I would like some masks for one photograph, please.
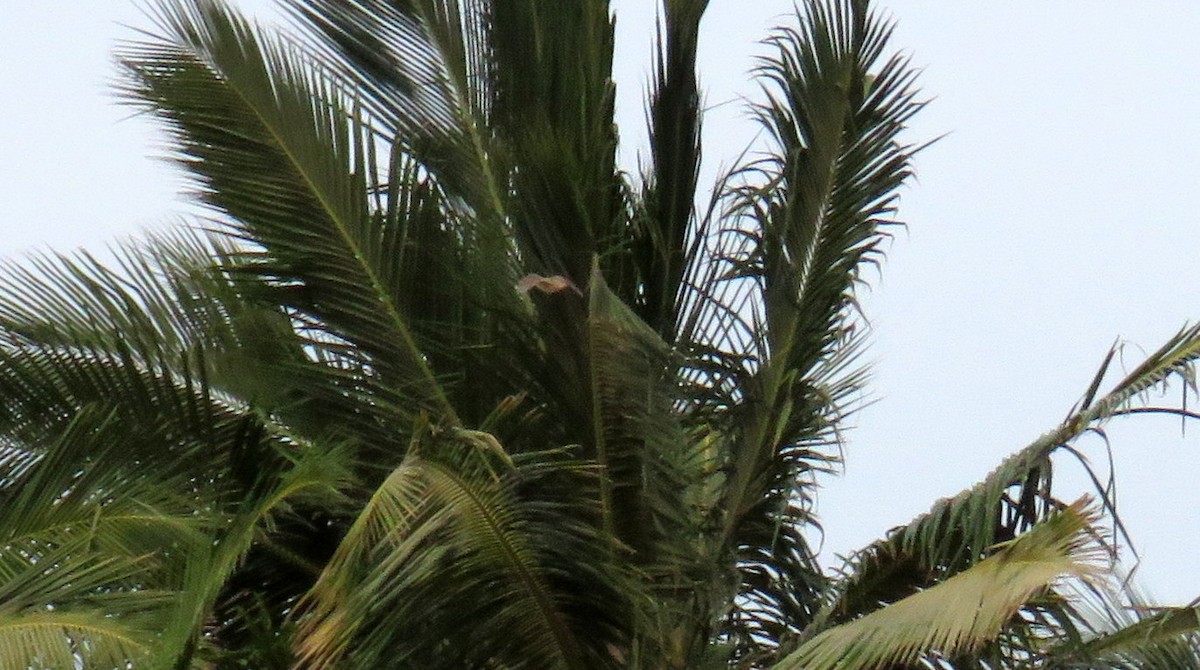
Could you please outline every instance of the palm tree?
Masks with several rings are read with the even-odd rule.
[[[974,485],[827,572],[810,542],[819,529],[812,492],[838,464],[842,428],[861,395],[863,323],[853,298],[864,267],[878,263],[915,151],[900,135],[921,104],[906,60],[887,51],[890,28],[863,0],[808,0],[767,40],[772,52],[756,71],[765,95],[753,111],[769,140],[715,185],[707,207],[697,210],[700,104],[694,64],[705,0],[664,1],[649,106],[651,150],[645,173],[629,176],[617,166],[612,83],[613,20],[606,0],[290,0],[295,35],[268,33],[217,0],[161,1],[154,31],[121,53],[124,96],[161,120],[210,217],[193,226],[121,247],[107,266],[87,255],[37,257],[7,267],[0,310],[0,668],[897,668],[1200,667],[1199,608],[1146,608],[1112,577],[1119,525],[1108,489],[1069,503],[1051,489],[1052,457],[1115,416],[1145,411],[1192,412],[1154,406],[1147,393],[1174,380],[1191,388],[1200,328],[1187,328],[1101,394],[1112,353],[1068,418]]]

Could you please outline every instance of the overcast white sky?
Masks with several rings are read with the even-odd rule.
[[[892,244],[884,273],[865,302],[874,326],[874,405],[861,413],[849,437],[846,477],[828,481],[820,500],[829,551],[848,552],[979,479],[1003,457],[1055,425],[1083,392],[1108,347],[1118,336],[1151,350],[1190,319],[1200,319],[1196,195],[1200,190],[1200,80],[1193,71],[1200,62],[1200,3],[1166,0],[1098,4],[1082,0],[881,1],[900,23],[893,42],[924,68],[922,87],[934,101],[913,124],[912,142],[950,134],[918,158],[919,181],[904,191],[900,214],[911,225]],[[160,141],[147,123],[114,104],[108,89],[113,41],[133,34],[119,23],[146,24],[130,0],[54,1],[13,4],[0,28],[0,226],[0,257],[37,249],[98,248],[118,237],[168,224],[187,208],[176,194],[183,182],[154,156]],[[1200,424],[1181,437],[1177,420],[1142,417],[1110,425],[1124,517],[1142,558],[1138,579],[1159,599],[1183,603],[1200,594],[1200,486]],[[755,92],[746,75],[756,39],[792,6],[790,0],[712,0],[703,35],[702,79],[712,111],[706,122],[708,172],[735,155],[755,133],[737,104],[721,104]],[[654,2],[617,0],[622,121],[627,133],[642,133],[641,91]],[[1098,466],[1105,467],[1103,444],[1085,444]],[[1127,360],[1136,365],[1140,350],[1130,347]],[[263,8],[267,0],[250,0],[239,5]]]

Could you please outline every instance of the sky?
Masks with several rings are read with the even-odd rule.
[[[847,436],[845,475],[825,481],[819,500],[827,556],[850,552],[980,479],[1004,457],[1054,427],[1081,396],[1110,346],[1120,338],[1127,368],[1200,313],[1198,221],[1193,194],[1200,191],[1200,79],[1191,71],[1200,60],[1200,3],[1160,0],[1102,4],[1078,0],[980,0],[973,3],[881,0],[875,4],[898,21],[892,44],[922,70],[920,85],[931,104],[911,123],[910,142],[942,138],[916,158],[917,178],[901,192],[900,217],[909,225],[888,245],[885,267],[862,298],[872,324],[870,401]],[[171,225],[189,211],[180,176],[161,159],[164,138],[111,94],[113,46],[148,24],[131,0],[19,3],[0,22],[0,132],[0,258],[41,250],[101,249],[114,240]],[[1121,513],[1141,558],[1135,579],[1160,602],[1185,603],[1200,594],[1200,485],[1200,424],[1182,434],[1177,418],[1137,417],[1108,424]],[[702,28],[701,82],[705,89],[705,183],[757,136],[741,101],[757,92],[748,75],[757,41],[790,14],[791,0],[713,0]],[[628,166],[633,167],[644,125],[643,98],[655,2],[618,0],[618,109]],[[1060,496],[1086,490],[1079,469],[1061,461]],[[1097,438],[1080,444],[1094,465],[1107,475],[1106,446]],[[263,12],[268,0],[244,0],[237,5]]]

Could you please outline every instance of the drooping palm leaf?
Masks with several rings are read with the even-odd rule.
[[[1050,489],[1053,454],[1069,445],[1076,438],[1112,418],[1147,406],[1136,404],[1146,391],[1165,384],[1174,376],[1190,381],[1194,363],[1200,356],[1200,328],[1193,326],[1183,329],[1104,395],[1096,398],[1094,389],[1085,394],[1084,402],[1056,428],[1007,458],[981,482],[942,502],[907,525],[890,531],[889,536],[858,553],[853,559],[849,577],[839,586],[840,594],[824,611],[831,621],[842,621],[873,606],[903,597],[977,561],[992,544],[1010,539],[1057,509],[1061,504]],[[1097,386],[1113,356],[1109,355],[1097,376]],[[1113,503],[1105,497],[1104,503],[1111,512]]]
[[[1035,595],[1063,576],[1084,577],[1102,567],[1107,552],[1095,543],[1091,527],[1097,517],[1080,501],[1055,514],[971,567],[931,587],[853,621],[825,630],[804,642],[798,649],[773,667],[782,670],[792,669],[821,670],[877,670],[894,666],[916,666],[923,657],[933,654],[949,658],[978,649],[998,636],[1007,622]]]
[[[1143,409],[1151,411],[1175,411],[1138,403],[1148,390],[1177,376],[1190,381],[1194,362],[1200,352],[1200,329],[1185,328],[1116,385],[1108,394],[1096,397],[1112,354],[1108,356],[1082,401],[1059,427],[1010,457],[981,482],[954,497],[940,501],[930,512],[888,533],[888,537],[855,554],[844,569],[844,578],[835,586],[835,595],[822,609],[803,637],[807,639],[832,625],[840,624],[939,584],[982,560],[995,543],[1008,541],[1052,515],[1064,506],[1051,489],[1052,455],[1061,449],[1069,449],[1072,440],[1111,418]],[[988,652],[1002,667],[1032,647],[1045,647],[1049,640],[1059,640],[1063,649],[1078,649],[1089,625],[1067,595],[1056,595],[1039,603],[1031,603],[1024,616],[1012,619],[1004,631],[1007,641]],[[1097,480],[1097,490],[1106,513],[1117,514],[1107,490]],[[1164,648],[1182,643],[1178,634]],[[1119,527],[1119,516],[1112,521]]]

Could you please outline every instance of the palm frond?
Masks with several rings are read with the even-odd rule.
[[[597,460],[604,474],[601,481],[602,499],[607,530],[635,548],[649,549],[634,536],[655,532],[652,511],[646,508],[646,496],[678,491],[690,483],[685,481],[657,481],[654,474],[657,465],[682,455],[685,439],[674,411],[671,395],[672,354],[668,345],[607,287],[605,280],[596,266],[590,281],[588,328],[589,357],[595,418]],[[662,508],[677,511],[681,506],[676,502]]]
[[[890,531],[887,537],[856,553],[846,567],[846,578],[838,584],[836,597],[822,610],[815,627],[841,622],[884,603],[894,602],[980,561],[991,545],[1012,539],[1064,505],[1051,491],[1052,455],[1083,434],[1097,428],[1111,418],[1144,409],[1168,412],[1173,410],[1145,405],[1146,393],[1157,386],[1161,388],[1175,376],[1190,384],[1196,359],[1200,357],[1200,328],[1191,325],[1178,333],[1103,396],[1096,398],[1094,390],[1089,390],[1082,403],[1055,429],[1006,459],[982,481],[951,498],[941,500],[930,511],[906,525]],[[1107,512],[1116,515],[1116,509],[1106,490],[1098,483],[1098,493]],[[1111,354],[1105,358],[1105,367],[1113,360]],[[1104,367],[1096,377],[1103,377]]]
[[[522,0],[510,3],[491,3],[488,34],[493,63],[490,73],[493,91],[491,125],[501,138],[512,165],[512,194],[509,212],[514,222],[514,232],[529,271],[547,275],[563,275],[585,289],[595,254],[605,259],[611,251],[619,251],[625,239],[623,192],[615,161],[617,138],[613,120],[615,88],[611,78],[613,47],[613,26],[607,0],[587,0],[570,5]]]
[[[637,271],[619,274],[610,266],[606,269],[618,292],[664,340],[673,342],[680,326],[678,303],[682,298],[682,285],[689,259],[695,256],[704,236],[696,229],[694,214],[696,190],[701,157],[700,136],[701,115],[700,94],[696,70],[700,22],[709,0],[670,0],[662,3],[663,13],[659,23],[657,55],[649,104],[651,151],[652,162],[641,197],[644,214],[634,221],[638,226],[630,249],[637,250],[631,259]]]
[[[710,389],[717,404],[697,414],[697,420],[719,424],[727,439],[724,534],[741,561],[745,581],[740,602],[757,603],[734,611],[729,626],[748,648],[772,645],[802,629],[816,611],[823,582],[803,530],[817,527],[810,496],[817,474],[831,470],[839,459],[840,431],[857,401],[865,375],[855,358],[864,327],[856,312],[854,292],[864,266],[875,263],[893,213],[896,191],[910,175],[909,162],[916,149],[897,140],[908,119],[921,107],[912,86],[914,74],[903,57],[885,55],[891,27],[863,3],[811,2],[803,3],[798,27],[780,29],[769,43],[775,51],[756,72],[765,82],[766,101],[755,110],[771,141],[765,156],[751,161],[728,177],[720,227],[709,235],[707,261],[691,262],[682,341],[700,358],[689,373],[701,391]]]
[[[114,631],[141,636],[140,653],[149,650],[161,660],[194,647],[200,625],[208,623],[216,597],[250,544],[256,542],[265,511],[256,512],[233,551],[223,538],[255,511],[254,501],[290,486],[302,472],[329,478],[340,472],[331,461],[316,469],[300,467],[327,454],[298,443],[266,413],[278,407],[267,398],[244,395],[247,377],[270,363],[272,348],[295,342],[294,332],[249,331],[246,319],[254,310],[210,264],[229,251],[217,239],[182,233],[115,250],[118,269],[108,269],[89,257],[41,257],[28,269],[14,269],[3,279],[4,295],[0,302],[0,388],[0,444],[4,445],[0,555],[12,623],[46,612],[101,612]],[[100,644],[68,630],[65,642],[84,650]],[[209,560],[219,544],[226,560]],[[239,355],[249,359],[238,372]]]
[[[1050,587],[1057,580],[1065,576],[1084,577],[1102,568],[1107,552],[1095,542],[1091,525],[1099,518],[1080,501],[1049,517],[971,567],[935,585],[850,622],[825,630],[804,642],[798,649],[773,667],[783,669],[877,670],[890,667],[916,665],[922,658],[934,653],[949,658],[976,650],[996,638],[1011,618],[1035,595]]]
[[[55,432],[85,406],[107,407],[124,421],[158,435],[171,446],[171,457],[192,455],[197,466],[233,456],[229,452],[188,452],[259,424],[261,417],[246,404],[254,399],[237,396],[249,374],[265,372],[266,361],[247,364],[240,378],[233,370],[237,352],[249,346],[244,320],[251,308],[208,266],[213,256],[225,253],[219,243],[202,235],[182,233],[114,250],[118,269],[107,268],[88,255],[34,257],[28,267],[14,267],[0,279],[0,391],[0,432],[32,454],[41,453],[33,440],[45,431]],[[254,351],[265,359],[271,347],[287,347],[258,331]]]
[[[639,640],[639,657],[645,665],[695,665],[705,649],[713,604],[729,596],[718,567],[725,550],[711,541],[711,530],[717,526],[713,453],[706,442],[686,433],[677,409],[681,401],[674,374],[681,360],[667,343],[607,286],[597,264],[590,282],[588,329],[589,356],[602,519],[604,532],[629,550],[629,561],[644,572],[654,598],[656,626]],[[664,639],[677,640],[673,645],[661,644]]]
[[[263,277],[277,289],[272,297],[313,320],[312,327],[328,330],[334,338],[351,343],[368,358],[360,363],[372,369],[385,387],[403,396],[414,412],[423,409],[451,421],[456,415],[413,335],[411,325],[402,313],[388,267],[397,240],[372,220],[368,196],[374,177],[366,172],[369,139],[353,117],[342,109],[340,91],[294,49],[261,35],[244,20],[215,2],[205,1],[186,8],[162,4],[158,10],[162,39],[131,46],[121,58],[129,77],[124,95],[150,109],[170,125],[180,161],[198,178],[202,200],[232,218],[232,231],[263,247],[264,253],[250,255],[239,270]]]
[[[563,275],[585,287],[593,254],[615,248],[624,240],[620,182],[615,167],[616,136],[613,129],[612,26],[606,1],[594,0],[571,6],[526,1],[513,3],[407,0],[400,2],[333,3],[322,0],[304,0],[294,12],[334,58],[336,71],[359,89],[384,121],[395,124],[389,139],[405,144],[447,191],[462,202],[487,226],[503,225],[516,239],[526,271],[546,275]]]
[[[362,102],[380,122],[375,131],[414,154],[454,197],[481,218],[495,222],[504,218],[503,160],[496,153],[488,128],[492,97],[490,51],[487,39],[489,3],[476,1],[414,0],[387,2],[376,0],[348,3],[325,0],[298,0],[287,5],[302,30],[315,38],[314,47],[322,63],[360,92]]]
[[[146,658],[154,639],[143,631],[130,630],[124,622],[104,616],[103,612],[68,612],[46,611],[16,615],[0,609],[0,663],[3,667],[39,670],[80,667],[122,667]]]
[[[895,140],[907,121],[920,107],[911,86],[914,74],[902,57],[882,58],[892,29],[862,6],[831,6],[811,1],[805,5],[806,19],[798,30],[783,30],[771,41],[779,51],[763,65],[759,74],[774,85],[759,113],[775,144],[767,157],[749,165],[742,173],[748,181],[758,174],[763,183],[749,182],[733,191],[734,212],[744,217],[746,234],[755,244],[732,276],[754,279],[761,291],[762,339],[756,346],[763,367],[748,384],[747,394],[763,416],[748,443],[761,445],[740,453],[733,493],[756,501],[765,471],[781,440],[795,439],[815,423],[804,405],[825,405],[810,382],[852,333],[853,291],[863,264],[874,262],[891,216],[897,189],[910,174],[908,165],[913,149]],[[733,505],[735,519],[740,512],[743,503]],[[780,417],[768,423],[766,415]]]
[[[156,622],[169,610],[178,588],[178,561],[222,523],[219,513],[207,508],[212,500],[190,488],[191,483],[167,462],[160,472],[129,466],[129,453],[144,453],[145,435],[118,422],[112,413],[91,406],[78,412],[59,434],[37,445],[34,457],[0,489],[0,630],[0,653],[7,659],[22,658],[9,667],[60,667],[59,658],[94,659],[101,667],[118,666],[103,659],[143,657],[157,641]]]
[[[1128,584],[1121,590],[1108,589],[1092,592],[1088,598],[1081,598],[1080,618],[1089,633],[1085,636],[1065,640],[1046,651],[1045,656],[1059,668],[1112,668],[1120,670],[1182,670],[1200,668],[1200,608],[1195,603],[1180,607],[1153,607]]]
[[[292,468],[282,471],[269,470],[263,472],[258,486],[239,503],[220,532],[207,539],[202,545],[191,547],[178,597],[165,621],[160,622],[162,633],[155,647],[153,666],[164,667],[173,664],[184,667],[183,662],[191,659],[204,644],[219,644],[219,636],[203,636],[221,596],[244,559],[272,523],[272,519],[304,497],[340,498],[342,490],[351,478],[345,453],[338,450],[307,449],[293,457]],[[226,626],[231,622],[220,622]]]
[[[579,497],[579,488],[593,489],[589,477],[568,460],[556,465],[552,454],[536,454],[514,462],[489,434],[466,432],[445,433],[431,427],[421,429],[405,460],[372,495],[301,609],[299,659],[308,668],[418,663],[430,668],[593,668],[614,666],[614,650],[627,647],[631,596],[622,571],[616,568],[614,548],[594,527],[598,514],[590,496]],[[463,626],[471,627],[471,644],[463,645]]]

